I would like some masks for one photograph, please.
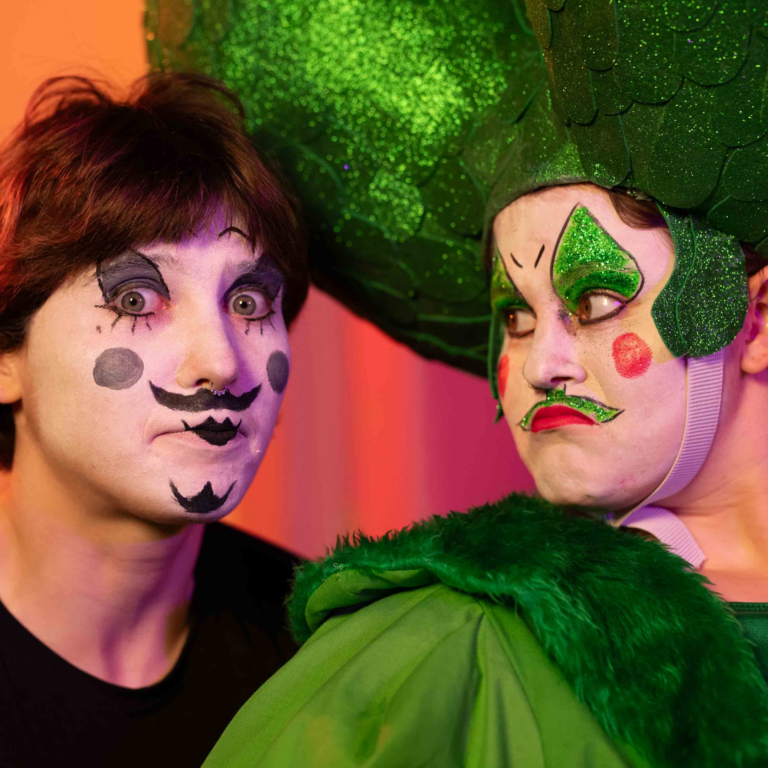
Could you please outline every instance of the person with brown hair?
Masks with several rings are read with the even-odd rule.
[[[114,99],[103,86],[81,77],[46,81],[33,97],[23,122],[0,154],[0,718],[0,766],[200,765],[222,730],[247,697],[295,652],[282,608],[296,558],[277,547],[217,523],[239,503],[257,471],[271,437],[290,372],[288,330],[309,290],[306,251],[297,207],[244,132],[242,108],[233,93],[207,77],[179,74],[154,74],[138,80],[125,100]]]

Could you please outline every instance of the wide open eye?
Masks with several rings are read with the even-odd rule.
[[[508,309],[507,322],[507,331],[510,336],[519,338],[527,335],[534,330],[536,322],[536,318],[532,311],[520,308]]]
[[[626,305],[626,300],[622,300],[611,294],[590,292],[582,295],[579,300],[578,307],[578,319],[581,324],[588,324],[609,318],[618,313]]]
[[[162,304],[162,299],[154,289],[142,286],[135,286],[133,287],[128,287],[117,293],[112,303],[118,313],[140,316],[145,315],[152,314],[160,308]]]
[[[236,314],[245,316],[249,319],[259,319],[264,318],[270,313],[272,304],[266,296],[259,291],[251,290],[236,293],[230,300],[230,306],[232,311]]]

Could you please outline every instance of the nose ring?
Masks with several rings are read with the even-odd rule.
[[[228,392],[228,388],[226,387],[225,386],[223,390],[217,390],[213,388],[211,390],[214,395],[220,397],[224,395]]]

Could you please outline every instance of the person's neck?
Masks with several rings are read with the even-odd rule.
[[[735,386],[740,390],[738,397],[724,401],[723,412],[715,441],[704,465],[692,483],[681,494],[659,503],[675,512],[685,524],[707,557],[700,571],[713,582],[714,590],[728,601],[768,602],[768,426],[768,374],[743,377]]]
[[[194,587],[194,568],[201,545],[204,525],[170,530],[127,515],[105,514],[106,509],[90,510],[86,494],[60,485],[43,467],[15,469],[4,477],[0,500],[0,599],[12,615],[30,632],[69,663],[102,680],[130,688],[145,687],[161,680],[175,666],[189,632],[188,608]]]

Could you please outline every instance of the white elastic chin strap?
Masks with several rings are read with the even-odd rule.
[[[611,515],[606,518],[612,525],[636,528],[649,532],[690,564],[697,571],[707,558],[679,517],[663,507],[653,505],[654,501],[671,497],[687,486],[700,470],[710,450],[720,418],[724,371],[724,349],[713,354],[702,358],[687,358],[686,420],[682,442],[673,466],[661,484],[643,501],[627,513],[616,519]]]

